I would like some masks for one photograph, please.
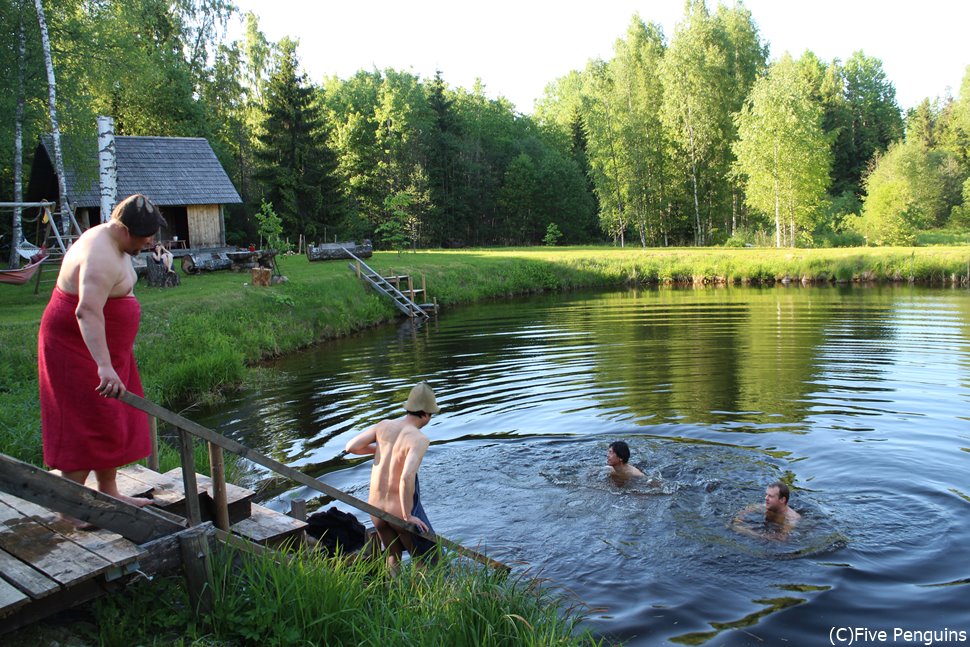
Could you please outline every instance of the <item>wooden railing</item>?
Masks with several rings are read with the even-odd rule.
[[[125,403],[173,426],[180,432],[180,453],[189,525],[201,524],[201,512],[197,486],[192,436],[198,437],[209,443],[210,474],[213,485],[213,498],[215,509],[215,524],[220,530],[229,531],[225,476],[223,464],[223,450],[227,450],[239,456],[269,469],[291,480],[318,491],[394,526],[442,546],[481,563],[508,572],[511,568],[500,562],[445,538],[441,535],[422,532],[419,527],[271,458],[259,452],[132,393],[126,392],[119,399]]]

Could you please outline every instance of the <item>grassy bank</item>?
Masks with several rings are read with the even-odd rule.
[[[332,645],[379,645],[389,647],[428,647],[489,645],[515,647],[558,645],[565,647],[595,646],[607,644],[577,627],[583,616],[582,606],[531,578],[513,576],[446,558],[424,569],[405,568],[398,577],[389,577],[379,556],[351,562],[304,549],[289,553],[285,561],[271,554],[251,555],[225,548],[213,552],[212,613],[199,618],[194,614],[180,574],[142,581],[95,601],[90,618],[75,620],[69,629],[33,626],[9,636],[19,644],[86,644],[116,647],[135,645],[273,645],[277,646]]]
[[[171,289],[136,288],[144,311],[136,351],[148,398],[167,405],[204,401],[245,379],[252,364],[396,318],[394,307],[364,286],[341,261],[309,263],[304,256],[282,258],[281,269],[290,282],[266,289],[248,286],[248,275],[225,272],[183,277],[182,287]],[[540,291],[629,285],[793,282],[912,281],[924,284],[970,284],[970,249],[954,247],[803,250],[745,249],[533,248],[419,252],[414,254],[376,253],[369,263],[381,272],[425,275],[429,292],[444,308],[459,303]],[[0,451],[34,463],[40,463],[36,371],[36,339],[39,320],[49,296],[50,284],[36,296],[30,286],[0,286]]]

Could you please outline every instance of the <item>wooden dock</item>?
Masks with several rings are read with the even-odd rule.
[[[118,484],[121,494],[152,498],[155,504],[140,509],[71,482],[4,456],[0,461],[0,633],[13,630],[64,609],[92,599],[138,574],[153,575],[181,562],[177,555],[178,541],[165,541],[188,531],[187,506],[181,467],[162,474],[136,464],[119,470]],[[227,499],[231,533],[243,542],[273,547],[285,541],[302,541],[305,522],[252,503],[254,492],[227,483]],[[10,493],[19,490],[15,480],[22,480],[21,493],[48,488],[48,497],[63,496],[69,509],[76,494],[86,498],[85,504],[109,502],[106,507],[123,507],[136,517],[147,516],[160,519],[160,527],[146,532],[144,524],[116,519],[106,525],[131,526],[127,528],[80,530],[58,512]],[[213,483],[208,477],[196,474],[197,492],[203,520],[215,518]],[[97,486],[92,476],[88,486]]]
[[[56,513],[13,495],[0,494],[0,580],[0,613],[4,630],[10,630],[59,610],[85,601],[99,594],[106,585],[138,570],[138,561],[146,552],[138,545],[116,533],[101,529],[82,531]]]

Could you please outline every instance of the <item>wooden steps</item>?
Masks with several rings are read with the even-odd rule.
[[[420,304],[415,301],[419,294],[425,296],[424,277],[421,278],[422,288],[415,288],[412,277],[408,275],[395,274],[390,276],[383,276],[344,248],[344,251],[355,261],[349,264],[349,268],[360,278],[364,279],[373,289],[392,300],[396,308],[412,319],[418,319],[425,320],[437,312],[437,303]]]
[[[242,536],[255,543],[272,546],[277,546],[291,539],[297,539],[308,525],[304,522],[256,504],[251,504],[251,517],[232,524],[231,531],[235,534]]]
[[[277,545],[301,533],[307,523],[251,502],[256,494],[251,490],[227,483],[227,493],[230,528],[231,532],[256,543],[267,545]],[[187,508],[183,485],[182,468],[176,468],[165,473],[159,473],[134,463],[118,471],[117,483],[120,494],[136,497],[151,497],[154,501],[153,507],[181,517],[187,516]],[[197,473],[196,478],[202,521],[215,519],[211,478]],[[85,484],[96,489],[97,483],[93,473]]]

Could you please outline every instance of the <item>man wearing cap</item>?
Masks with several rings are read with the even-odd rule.
[[[431,419],[432,415],[439,412],[434,393],[427,383],[422,382],[413,387],[404,406],[406,414],[398,419],[384,419],[346,443],[346,452],[356,454],[374,454],[368,502],[392,515],[415,525],[424,533],[434,533],[421,504],[418,477],[418,469],[429,445],[429,439],[421,430]],[[391,524],[372,515],[372,520],[386,552],[388,569],[394,574],[398,571],[403,552],[407,550],[412,557],[423,557],[435,548],[434,543]]]
[[[94,470],[100,491],[141,507],[150,503],[149,499],[121,496],[116,485],[116,468],[146,457],[151,452],[147,415],[116,400],[127,390],[144,395],[132,349],[140,321],[140,307],[132,292],[137,277],[130,259],[139,253],[166,223],[158,208],[146,196],[135,194],[116,205],[109,221],[86,230],[65,254],[51,299],[42,317],[38,345],[38,363],[44,463],[81,485]]]

